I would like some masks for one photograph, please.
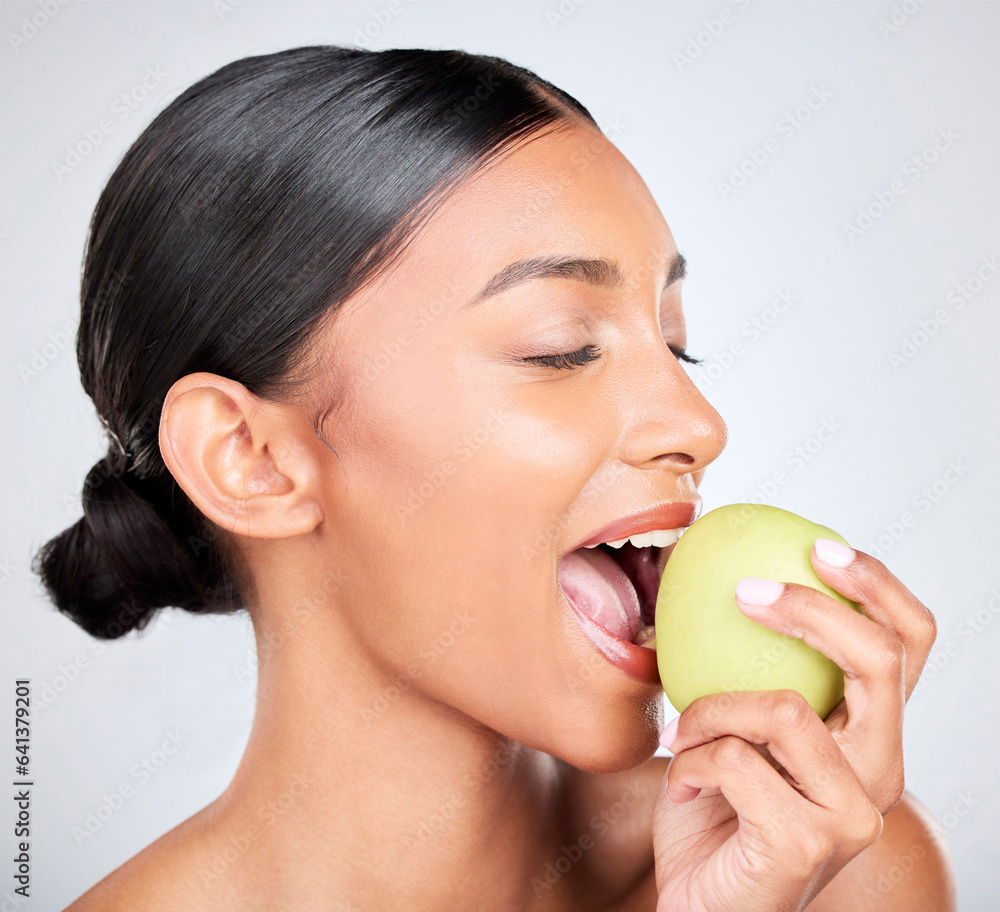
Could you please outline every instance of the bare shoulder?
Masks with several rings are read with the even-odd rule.
[[[883,831],[879,839],[847,865],[809,905],[809,912],[829,912],[860,908],[887,911],[894,910],[909,912],[954,912],[956,905],[954,879],[946,847],[926,809],[911,795],[905,792],[899,803],[885,816]]]
[[[157,890],[147,871],[144,877],[143,866],[139,858],[149,851],[148,847],[137,855],[127,861],[91,887],[67,907],[63,912],[117,912],[132,908],[145,908],[159,912],[166,912],[168,907],[156,903]]]
[[[211,812],[206,808],[167,832],[98,882],[67,907],[64,912],[130,912],[140,908],[147,912],[176,912],[193,908],[206,908],[205,884],[199,884],[198,859],[212,858],[211,842],[206,833],[205,823]],[[212,906],[223,896],[212,896]]]
[[[69,905],[63,912],[115,912],[138,908],[167,912],[170,907],[157,898],[166,892],[158,888],[165,874],[154,874],[155,869],[163,870],[157,862],[160,855],[153,843],[111,872]]]

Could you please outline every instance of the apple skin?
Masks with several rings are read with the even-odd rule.
[[[798,639],[774,632],[744,615],[735,603],[735,587],[739,579],[749,576],[805,585],[823,592],[860,612],[860,606],[824,584],[813,570],[809,556],[815,539],[823,537],[847,544],[844,538],[833,530],[771,505],[731,504],[714,509],[697,520],[681,536],[667,562],[658,593],[655,616],[657,662],[662,684],[670,703],[681,713],[697,697],[719,692],[791,689],[800,692],[823,720],[844,697],[844,673],[834,662]]]

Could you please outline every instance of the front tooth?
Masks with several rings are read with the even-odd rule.
[[[635,645],[651,649],[655,651],[656,647],[655,636],[655,626],[649,625],[641,628],[633,641]]]
[[[606,542],[608,546],[619,549],[627,542],[631,542],[634,547],[643,548],[651,545],[655,547],[666,547],[675,542],[679,539],[682,529],[672,529],[668,530],[655,530],[645,533],[631,536],[616,541]],[[599,545],[587,545],[586,548],[593,548]]]

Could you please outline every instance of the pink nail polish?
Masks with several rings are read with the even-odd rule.
[[[736,596],[739,601],[747,605],[763,607],[771,605],[781,596],[784,587],[782,583],[765,579],[747,577],[738,581],[736,588]]]
[[[670,746],[676,738],[679,722],[679,716],[673,719],[664,729],[659,740],[660,745],[670,751]]]
[[[819,537],[813,544],[818,558],[825,563],[835,568],[846,568],[854,559],[855,553],[852,549],[837,541]]]

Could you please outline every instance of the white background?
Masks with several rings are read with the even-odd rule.
[[[142,634],[106,644],[91,639],[48,604],[28,565],[37,547],[78,517],[82,479],[107,446],[92,406],[80,387],[72,342],[78,315],[77,283],[87,223],[101,188],[124,151],[159,110],[191,83],[235,58],[306,44],[329,43],[456,48],[497,55],[528,67],[581,99],[643,175],[690,264],[684,291],[691,354],[706,358],[706,372],[690,371],[728,423],[732,440],[702,485],[707,508],[759,496],[831,527],[883,560],[937,615],[940,634],[924,684],[909,702],[905,733],[908,787],[939,821],[953,853],[962,910],[996,908],[1000,571],[996,509],[1000,475],[999,276],[965,299],[957,289],[1000,252],[997,181],[1000,20],[997,3],[818,3],[402,2],[393,14],[386,3],[102,3],[74,0],[45,15],[43,3],[2,3],[3,160],[0,230],[3,300],[0,486],[5,520],[0,541],[2,691],[12,707],[14,678],[33,680],[33,899],[22,908],[54,911],[223,791],[240,758],[254,709],[253,639],[246,617],[204,619],[167,611]],[[96,148],[62,175],[53,166],[105,118],[113,125]],[[81,843],[73,834],[125,782],[134,794]],[[0,899],[12,888],[13,831],[4,821],[0,844]],[[144,782],[133,774],[173,733],[182,745]],[[761,148],[771,151],[734,193],[724,183]],[[854,234],[844,228],[887,192],[893,203]],[[12,734],[2,735],[3,777],[10,773]],[[772,307],[783,289],[796,299],[782,314]],[[753,318],[767,330],[753,339]]]

